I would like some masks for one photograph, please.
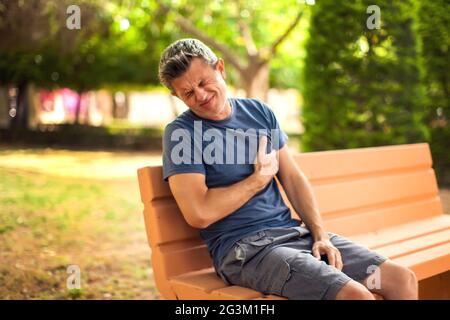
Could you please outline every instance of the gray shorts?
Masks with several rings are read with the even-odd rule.
[[[228,284],[251,288],[265,294],[273,294],[296,300],[306,300],[335,299],[338,292],[350,279],[361,282],[369,276],[374,269],[388,259],[362,246],[358,245],[343,237],[333,233],[328,233],[334,246],[340,251],[344,265],[341,271],[327,264],[323,259],[319,260],[314,257],[311,250],[313,243],[311,234],[306,227],[274,228],[261,231],[237,241],[225,258],[217,273]]]

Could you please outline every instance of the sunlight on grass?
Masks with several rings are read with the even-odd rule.
[[[13,150],[0,149],[0,167],[26,170],[65,177],[99,179],[124,178],[136,177],[136,170],[141,167],[153,165],[160,165],[162,162],[160,153],[142,153],[120,152],[92,151],[76,151],[45,149],[33,149],[29,150],[25,149]]]

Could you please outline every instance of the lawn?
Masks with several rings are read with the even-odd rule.
[[[161,157],[156,154],[147,154],[99,152],[86,152],[44,149],[38,150],[0,150],[0,299],[156,299],[160,296],[155,288],[150,262],[150,250],[147,243],[135,170],[142,166],[159,163]],[[76,264],[81,270],[81,289],[68,290],[66,283],[68,276],[67,267]]]

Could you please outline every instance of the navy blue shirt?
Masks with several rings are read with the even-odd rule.
[[[201,118],[190,110],[186,111],[165,127],[163,146],[163,178],[167,181],[170,176],[180,173],[199,173],[205,175],[206,184],[208,188],[225,187],[243,180],[254,172],[254,162],[260,137],[264,134],[268,139],[267,153],[273,148],[279,150],[285,145],[287,137],[281,129],[271,109],[261,101],[254,99],[248,99],[228,98],[233,112],[225,119],[217,121]],[[259,231],[275,227],[290,227],[300,225],[300,220],[292,219],[290,210],[283,201],[275,179],[271,180],[263,190],[257,193],[241,207],[227,216],[200,230],[200,234],[206,243],[217,271],[223,259],[236,241]]]

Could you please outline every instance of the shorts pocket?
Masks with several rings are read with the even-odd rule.
[[[273,238],[268,237],[260,239],[248,243],[254,246],[264,246],[272,243],[273,242]]]
[[[282,259],[274,259],[271,257],[267,257],[264,259],[269,259],[260,264],[254,269],[252,273],[247,275],[250,279],[250,286],[255,288],[260,291],[266,294],[272,294],[281,295],[281,294],[286,282],[288,281],[291,276],[291,270],[290,266],[286,260]]]
[[[284,286],[289,279],[291,275],[291,269],[289,264],[284,260],[282,260],[282,262],[278,269],[279,271],[277,275],[276,273],[276,277],[272,283],[272,285],[269,289],[270,292],[277,295],[282,295],[282,291],[284,287]]]
[[[251,236],[246,237],[237,242],[239,242],[244,244],[248,244],[259,247],[267,245],[273,242],[273,237],[268,237],[264,231],[261,231]]]

